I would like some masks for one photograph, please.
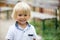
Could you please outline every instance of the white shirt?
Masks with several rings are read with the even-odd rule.
[[[23,29],[17,25],[13,24],[15,25],[12,25],[9,29],[7,34],[6,39],[15,40],[33,40],[34,37],[36,40],[36,35],[37,37],[35,30],[34,26],[33,26],[29,24],[27,25],[25,29]]]

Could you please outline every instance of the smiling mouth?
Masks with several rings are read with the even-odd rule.
[[[27,22],[25,21],[20,21],[20,23],[24,24],[25,23]]]
[[[25,22],[26,22],[26,20],[20,20],[18,21]]]

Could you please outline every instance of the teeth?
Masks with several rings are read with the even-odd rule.
[[[25,21],[20,21],[23,22],[27,22]]]
[[[23,20],[22,22],[24,22]]]

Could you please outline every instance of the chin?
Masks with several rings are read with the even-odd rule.
[[[21,22],[21,24],[26,24],[26,22]]]

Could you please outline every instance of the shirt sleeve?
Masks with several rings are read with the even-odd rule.
[[[39,38],[34,27],[33,25],[33,33],[34,37],[32,37],[36,40],[42,40],[42,37],[40,35]]]
[[[6,39],[9,40],[7,39],[12,40],[13,40],[13,31],[11,27],[10,27],[6,36]]]
[[[34,34],[33,38],[36,39],[37,39],[37,34],[35,29],[33,25],[32,30],[33,28],[33,36]]]

